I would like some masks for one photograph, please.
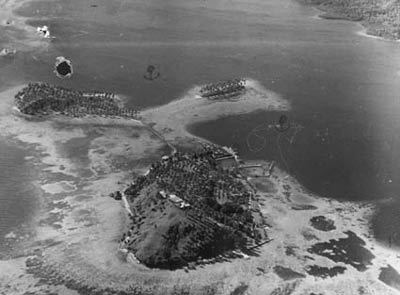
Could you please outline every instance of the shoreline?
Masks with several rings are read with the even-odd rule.
[[[400,39],[388,39],[384,37],[373,35],[368,33],[368,28],[362,24],[361,23],[357,23],[358,26],[359,24],[360,30],[356,31],[356,34],[363,37],[368,38],[369,38],[377,40],[389,42],[393,42],[400,43]]]
[[[364,20],[362,17],[358,18],[347,15],[345,10],[341,11],[336,11],[336,5],[331,3],[325,6],[323,6],[323,1],[316,2],[315,4],[311,1],[303,0],[299,0],[300,3],[310,6],[319,13],[311,18],[323,20],[338,20],[349,21],[361,26],[360,30],[355,33],[360,36],[386,41],[393,42],[400,42],[400,35],[395,36],[389,33],[385,33],[383,36],[379,35],[377,30],[383,30],[388,29],[382,25],[384,24],[377,25],[373,23],[369,23],[368,20]],[[373,32],[369,31],[373,29],[375,30]],[[328,5],[332,4],[331,6]]]
[[[290,109],[290,103],[277,94],[264,88],[261,84],[254,80],[246,78],[247,86],[246,92],[238,98],[224,99],[214,101],[198,97],[197,94],[200,88],[199,86],[194,86],[179,98],[164,105],[142,110],[140,114],[142,121],[146,124],[152,124],[152,128],[163,135],[167,141],[182,143],[185,147],[185,140],[190,142],[198,140],[205,142],[208,140],[198,137],[190,133],[187,128],[192,124],[214,120],[226,116],[249,113],[261,110],[268,111],[275,111],[279,110],[286,111]]]
[[[68,120],[62,120],[65,127],[55,127],[56,120],[29,122],[9,111],[12,107],[12,94],[21,88],[17,87],[0,93],[0,128],[7,135],[40,147],[42,164],[47,165],[45,175],[54,176],[37,185],[46,192],[45,201],[51,210],[43,208],[36,226],[34,238],[20,245],[19,253],[29,253],[25,260],[21,258],[0,261],[0,268],[9,270],[4,281],[12,285],[17,295],[19,291],[64,291],[68,294],[93,288],[100,291],[111,287],[117,291],[126,291],[135,286],[135,290],[157,294],[165,294],[191,287],[191,294],[204,294],[206,288],[213,288],[221,294],[229,294],[244,282],[248,285],[248,291],[252,294],[266,294],[287,287],[287,281],[278,277],[273,270],[275,266],[284,266],[305,275],[307,265],[336,265],[325,258],[307,251],[309,247],[318,241],[345,238],[345,231],[350,230],[366,242],[365,247],[375,255],[373,264],[366,273],[360,272],[342,263],[347,269],[345,274],[325,280],[310,275],[297,282],[295,286],[298,292],[315,292],[328,287],[335,292],[346,290],[357,290],[356,285],[349,284],[346,279],[349,275],[381,294],[395,294],[377,279],[380,268],[386,266],[389,260],[393,267],[400,269],[400,263],[395,261],[397,252],[378,244],[371,235],[368,222],[373,212],[373,206],[366,203],[343,202],[317,196],[305,190],[297,180],[276,166],[270,177],[259,177],[256,170],[248,171],[250,180],[259,192],[259,205],[270,226],[268,234],[273,240],[259,248],[259,257],[244,258],[210,264],[191,270],[164,271],[145,267],[132,261],[127,263],[118,251],[118,241],[126,228],[128,215],[123,202],[118,202],[107,196],[111,192],[123,188],[132,178],[132,171],[138,175],[143,173],[151,162],[151,157],[159,158],[165,143],[146,128],[146,123],[172,144],[185,144],[193,147],[205,140],[190,134],[187,128],[190,124],[214,119],[227,115],[249,113],[259,110],[290,110],[290,103],[277,94],[266,89],[256,81],[250,80],[249,91],[239,98],[217,101],[196,98],[197,85],[181,97],[165,105],[145,110],[141,113],[145,126],[135,126],[135,130],[126,126],[95,125],[92,121],[84,122],[86,118],[80,118],[76,124],[67,125]],[[93,175],[83,176],[79,163],[59,152],[73,139],[83,140],[93,131],[96,135],[88,144],[87,159]],[[319,215],[333,219],[337,229],[332,232],[317,231],[309,225],[310,218]],[[118,167],[114,163],[122,156],[122,162],[134,159],[137,164]],[[28,287],[39,280],[46,282],[34,287]],[[288,255],[288,249],[294,249],[292,254]],[[197,282],[189,285],[185,282]],[[5,292],[12,291],[6,287]]]

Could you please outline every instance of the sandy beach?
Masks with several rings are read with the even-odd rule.
[[[183,145],[187,145],[196,138],[186,130],[188,126],[196,123],[215,120],[224,116],[245,114],[257,111],[286,111],[290,109],[290,104],[276,93],[266,89],[259,83],[251,79],[246,79],[247,89],[245,94],[239,98],[233,98],[228,100],[214,101],[200,98],[198,94],[200,87],[196,86],[186,92],[182,97],[162,106],[145,110],[141,114],[142,120],[147,123],[152,125],[152,127],[160,133],[168,140]]]
[[[150,163],[169,151],[164,141],[136,121],[123,123],[99,118],[87,118],[69,119],[51,118],[47,120],[31,120],[13,110],[13,96],[22,86],[7,90],[0,94],[0,128],[2,135],[36,147],[41,163],[37,165],[38,174],[37,185],[42,192],[41,207],[37,213],[30,237],[20,239],[18,231],[8,235],[10,242],[15,246],[8,259],[0,261],[0,292],[7,294],[20,294],[26,291],[42,293],[46,291],[62,294],[86,294],[87,290],[137,292],[145,294],[165,294],[188,291],[192,294],[231,294],[242,287],[250,294],[316,294],[325,289],[324,294],[357,294],[361,288],[368,294],[398,294],[396,290],[386,285],[378,279],[381,267],[391,266],[400,269],[396,251],[380,246],[370,234],[369,221],[374,209],[372,205],[337,201],[321,198],[308,192],[292,177],[276,167],[270,177],[265,177],[256,169],[246,172],[250,181],[258,190],[259,205],[269,225],[268,234],[272,241],[258,249],[257,256],[203,265],[187,272],[183,270],[172,271],[149,269],[135,262],[127,262],[124,254],[118,251],[118,242],[128,223],[128,217],[123,203],[108,197],[109,192],[123,189],[132,179],[132,174],[143,174]],[[195,87],[183,96],[163,106],[145,110],[141,114],[143,122],[151,126],[167,140],[175,145],[187,145],[194,146],[203,139],[192,136],[186,129],[188,125],[229,115],[250,113],[261,110],[272,111],[290,110],[290,104],[277,94],[264,88],[256,81],[250,80],[247,93],[235,99],[224,101],[212,101],[196,97],[199,87]],[[317,243],[346,238],[349,230],[365,241],[364,248],[373,254],[374,258],[367,262],[368,268],[362,272],[343,262],[336,262],[308,250]],[[306,274],[311,266],[330,267],[340,266],[346,269],[344,274],[326,278]],[[335,230],[327,232],[316,229],[310,223],[310,219],[317,216],[324,216],[334,221]],[[276,268],[291,269],[298,277],[290,279],[279,277]],[[73,146],[82,141],[79,152],[85,151],[83,158],[75,158]]]
[[[363,25],[358,23],[357,26],[359,28],[356,32],[356,34],[360,36],[374,39],[382,41],[391,42],[396,42],[396,43],[400,42],[400,40],[393,40],[378,36],[374,36],[374,35],[368,33],[368,29]]]

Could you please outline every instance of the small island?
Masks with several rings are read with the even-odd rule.
[[[208,84],[202,87],[200,90],[201,97],[205,97],[212,100],[215,99],[228,98],[242,94],[245,89],[245,85],[246,83],[245,79],[234,79],[230,80],[220,82]]]
[[[99,116],[132,119],[136,119],[139,111],[119,106],[116,95],[110,92],[94,91],[83,91],[70,89],[45,83],[31,83],[15,95],[15,103],[18,110],[22,113],[29,115],[42,115],[59,114],[71,117],[82,117],[88,115],[95,115]]]
[[[242,175],[241,167],[237,161],[237,155],[230,153],[230,149],[209,145],[205,145],[202,151],[190,153],[183,153],[177,152],[169,156],[164,156],[160,161],[153,163],[145,175],[139,177],[126,189],[124,194],[129,204],[131,215],[131,228],[121,239],[121,248],[127,253],[133,254],[135,258],[147,266],[166,269],[174,269],[189,265],[193,266],[194,262],[208,260],[208,262],[222,254],[243,256],[251,253],[251,250],[268,241],[267,235],[264,230],[265,225],[256,200],[255,191]]]

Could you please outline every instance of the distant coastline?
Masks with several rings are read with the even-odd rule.
[[[346,20],[359,22],[366,28],[359,35],[371,36],[391,40],[400,40],[400,28],[398,27],[400,18],[400,3],[386,0],[382,3],[376,0],[362,1],[357,1],[353,0],[349,1],[339,0],[330,1],[324,0],[298,0],[302,3],[315,6],[324,13],[318,16],[323,19],[338,20]]]

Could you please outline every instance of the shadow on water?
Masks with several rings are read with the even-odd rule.
[[[354,233],[351,231],[344,232],[347,236],[347,238],[341,238],[337,240],[332,239],[327,242],[323,242],[317,243],[311,246],[308,250],[308,252],[320,255],[326,257],[331,260],[335,262],[341,262],[352,266],[359,271],[363,271],[367,270],[367,266],[372,264],[371,262],[374,256],[368,249],[364,248],[365,242]]]

